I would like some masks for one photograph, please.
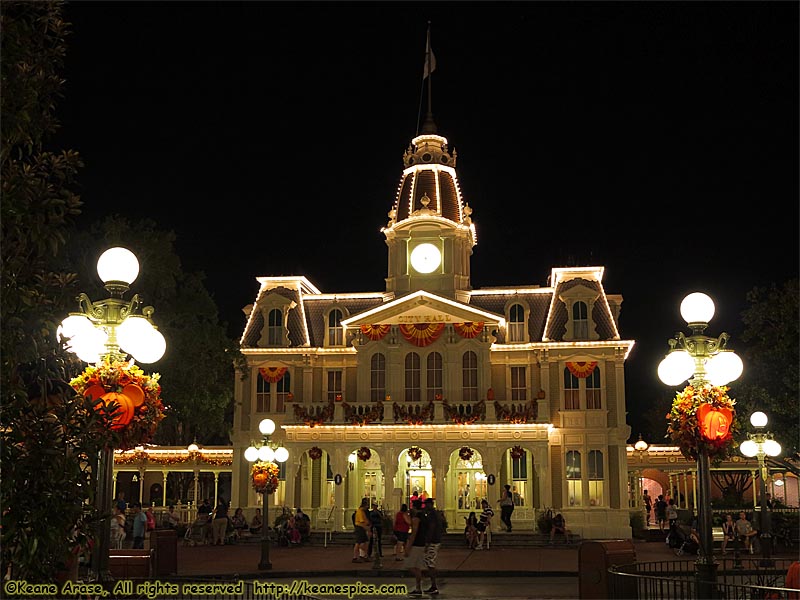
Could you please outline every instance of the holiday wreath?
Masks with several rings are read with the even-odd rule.
[[[520,446],[516,445],[512,447],[510,451],[510,455],[512,459],[520,459],[525,453],[524,449]]]
[[[311,459],[313,460],[317,460],[321,458],[322,456],[322,451],[319,447],[315,446],[308,450],[308,454]]]
[[[407,454],[411,459],[413,461],[418,461],[422,457],[423,453],[422,449],[416,446],[412,446],[408,449]]]
[[[83,373],[70,381],[70,385],[79,393],[92,399],[97,410],[102,404],[113,408],[111,429],[119,434],[117,449],[126,450],[148,443],[152,438],[160,421],[164,418],[164,406],[161,399],[160,375],[156,373],[148,376],[132,361],[112,361],[106,360],[87,366]]]
[[[364,446],[357,451],[357,456],[359,460],[365,461],[369,460],[371,456],[371,451],[368,447]]]
[[[733,435],[739,430],[734,407],[735,401],[727,395],[728,387],[707,385],[697,388],[689,385],[677,394],[673,401],[671,411],[666,417],[668,423],[667,434],[678,446],[685,457],[696,461],[701,454],[706,454],[713,462],[727,459],[736,445]]]
[[[475,452],[469,447],[465,446],[460,448],[459,452],[459,456],[462,460],[467,461],[471,460]]]

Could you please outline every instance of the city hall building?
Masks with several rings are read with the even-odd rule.
[[[252,488],[244,449],[263,440],[257,425],[267,416],[278,424],[272,439],[289,449],[289,460],[281,466],[281,487],[269,498],[270,506],[300,507],[309,514],[330,513],[335,529],[351,529],[350,515],[365,496],[391,514],[415,492],[434,497],[456,530],[470,511],[480,512],[480,500],[486,498],[499,515],[497,502],[504,484],[512,485],[515,500],[514,527],[534,530],[537,514],[551,508],[564,514],[571,530],[585,538],[630,538],[630,497],[626,449],[630,432],[626,422],[625,361],[635,342],[622,338],[618,325],[623,296],[605,291],[602,266],[553,268],[548,282],[520,282],[518,286],[472,289],[470,261],[478,239],[472,208],[463,198],[456,171],[456,154],[429,117],[404,154],[399,186],[384,228],[387,256],[386,289],[332,294],[319,289],[306,276],[258,277],[260,285],[240,341],[249,369],[248,378],[236,377],[231,503],[250,512],[263,501]]]

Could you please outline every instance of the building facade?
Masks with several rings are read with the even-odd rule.
[[[399,187],[383,231],[388,254],[385,290],[325,294],[304,276],[258,277],[260,286],[240,341],[249,376],[236,378],[231,505],[252,508],[262,501],[251,485],[244,449],[261,439],[257,424],[268,416],[279,425],[272,438],[289,449],[290,459],[282,466],[280,486],[270,503],[302,508],[310,514],[332,505],[336,528],[350,529],[350,515],[365,496],[392,513],[415,492],[434,497],[454,527],[486,497],[499,515],[497,502],[504,484],[513,486],[515,504],[514,527],[533,530],[538,512],[550,508],[564,513],[572,530],[586,538],[630,537],[625,386],[625,361],[635,342],[621,338],[618,326],[623,296],[605,293],[602,266],[553,268],[546,286],[520,282],[520,286],[472,289],[469,264],[478,239],[470,205],[463,199],[456,171],[457,156],[430,118],[405,152]]]

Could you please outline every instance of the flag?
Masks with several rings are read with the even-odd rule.
[[[430,28],[428,28],[427,37],[426,52],[424,68],[423,75],[423,80],[428,77],[430,73],[434,71],[436,67],[436,62],[435,57],[431,48],[430,39]]]

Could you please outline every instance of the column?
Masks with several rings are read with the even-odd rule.
[[[345,505],[344,482],[344,477],[346,476],[347,462],[347,457],[341,448],[336,448],[333,454],[328,454],[331,461],[331,468],[334,476],[339,475],[342,479],[342,483],[335,485],[334,496],[335,494],[335,503],[336,509],[334,513],[335,516],[333,528],[340,530],[345,529],[344,516]],[[342,470],[342,466],[345,466],[345,470]]]
[[[381,464],[384,476],[384,510],[389,506],[394,513],[399,509],[399,505],[396,505],[396,498],[394,494],[394,482],[397,472],[397,467],[398,463],[395,448],[392,446],[384,448],[386,454],[384,460]]]
[[[168,470],[162,470],[162,507],[166,507],[167,489],[167,482]]]
[[[447,496],[446,489],[448,461],[444,456],[446,450],[442,448],[435,448],[431,457],[431,463],[432,473],[435,480],[435,491],[430,489],[430,493],[436,498],[436,505],[439,509],[454,508],[447,505],[453,500]]]
[[[138,468],[139,486],[139,490],[138,501],[144,508],[144,504],[143,497],[144,499],[145,476],[146,471],[144,467],[140,466]]]
[[[302,506],[302,502],[296,502],[296,478],[301,465],[302,454],[297,454],[295,451],[295,455],[291,455],[287,461],[286,466],[285,495],[285,504],[293,508],[296,506]]]
[[[214,478],[214,497],[213,506],[215,507],[218,502],[219,502],[218,490],[219,480],[219,472],[215,471],[213,472]]]
[[[196,467],[193,472],[194,478],[193,499],[195,510],[197,509],[198,505],[199,483],[199,471]]]

